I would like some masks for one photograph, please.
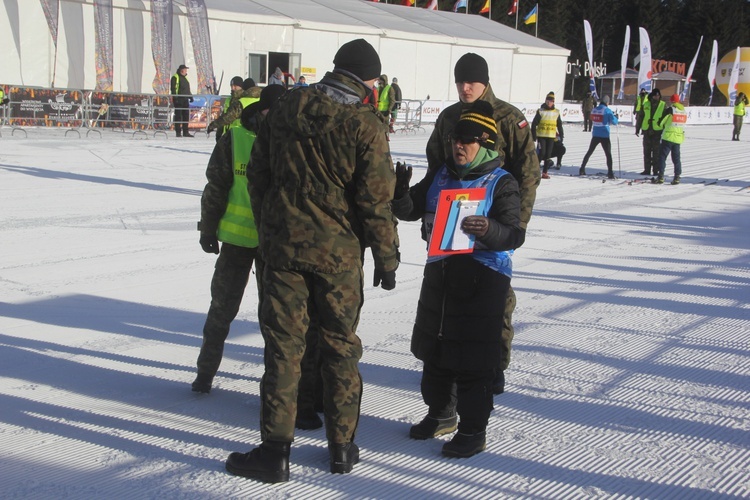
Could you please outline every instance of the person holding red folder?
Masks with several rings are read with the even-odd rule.
[[[439,236],[441,244],[433,243],[425,268],[411,344],[412,353],[424,363],[420,390],[429,411],[421,422],[411,427],[409,436],[414,439],[426,439],[458,431],[442,448],[442,454],[451,457],[469,457],[484,450],[486,445],[486,428],[493,405],[493,377],[501,356],[501,337],[503,325],[503,310],[512,274],[511,251],[524,243],[525,231],[520,225],[520,196],[517,181],[502,168],[505,157],[494,149],[498,136],[491,105],[483,100],[465,107],[451,136],[452,160],[426,175],[424,179],[410,188],[411,167],[396,163],[397,183],[391,210],[400,219],[410,221],[422,219],[423,237],[428,241]],[[467,215],[452,205],[463,201],[476,202],[476,193],[484,193],[482,201],[474,204],[478,213]],[[445,234],[460,230],[473,241],[454,248]]]

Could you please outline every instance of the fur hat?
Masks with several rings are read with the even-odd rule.
[[[454,138],[472,138],[477,140],[481,145],[493,150],[498,139],[498,134],[497,125],[493,116],[493,109],[491,104],[485,101],[477,100],[471,105],[463,109],[453,133]]]
[[[482,57],[474,53],[467,53],[460,58],[457,62],[454,69],[455,83],[466,82],[478,82],[488,86],[489,82],[489,72],[486,60]]]
[[[340,47],[335,56],[333,61],[335,69],[343,70],[353,74],[363,81],[367,81],[379,78],[381,74],[381,62],[378,54],[372,45],[363,39],[356,39],[345,44]]]

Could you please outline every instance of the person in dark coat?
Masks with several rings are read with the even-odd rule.
[[[187,78],[187,71],[189,68],[183,64],[178,67],[178,69],[171,79],[170,86],[174,110],[174,126],[177,137],[194,137],[189,132],[189,105],[193,100],[189,82]]]
[[[503,307],[509,290],[511,275],[511,251],[524,243],[525,231],[521,226],[519,186],[514,177],[503,169],[504,155],[495,149],[498,133],[491,103],[479,100],[466,107],[450,136],[453,158],[409,189],[410,168],[397,163],[397,182],[392,210],[399,219],[412,221],[423,219],[423,233],[428,241],[433,227],[437,203],[443,189],[486,188],[485,204],[478,212],[463,219],[460,229],[475,240],[472,253],[432,256],[427,258],[411,344],[411,352],[424,363],[421,386],[423,399],[428,407],[428,414],[420,423],[411,427],[410,438],[426,439],[459,430],[457,434],[442,449],[443,456],[469,457],[486,449],[485,431],[493,405],[494,372],[502,356]]]

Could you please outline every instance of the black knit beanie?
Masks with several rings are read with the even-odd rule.
[[[457,62],[454,69],[455,82],[479,82],[485,85],[489,85],[489,72],[486,60],[482,57],[474,53],[467,53],[460,58]]]
[[[243,81],[242,77],[238,76],[236,76],[231,79],[230,84],[232,86],[242,87]]]
[[[381,75],[381,62],[378,54],[373,47],[365,39],[356,39],[345,44],[340,47],[335,56],[333,62],[336,69],[344,70],[350,72],[364,81],[376,79]]]
[[[458,122],[453,132],[454,137],[464,137],[473,138],[480,142],[483,146],[494,150],[498,137],[497,125],[493,115],[493,107],[488,101],[477,100],[471,105],[463,109]]]

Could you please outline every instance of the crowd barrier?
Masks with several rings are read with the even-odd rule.
[[[0,124],[11,127],[13,135],[20,133],[26,134],[25,127],[58,127],[66,129],[65,135],[76,134],[80,137],[84,129],[86,136],[95,133],[101,136],[101,128],[109,128],[123,133],[142,134],[165,135],[174,125],[174,107],[170,96],[146,94],[92,91],[72,89],[51,89],[32,87],[4,86],[9,102],[0,109]],[[207,95],[195,95],[189,106],[188,128],[192,131],[205,131],[209,123],[220,115],[225,96]]]
[[[422,125],[422,111],[426,100],[421,101],[415,100],[403,99],[400,104],[394,124],[394,131],[397,133],[416,133],[417,131],[426,132]]]

